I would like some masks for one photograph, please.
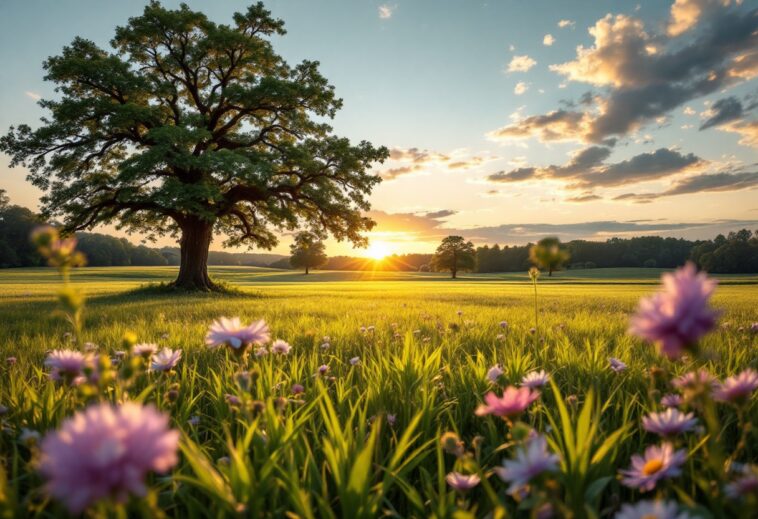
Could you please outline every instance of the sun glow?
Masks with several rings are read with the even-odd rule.
[[[387,256],[391,254],[390,248],[385,242],[379,241],[372,241],[366,253],[367,257],[371,258],[378,261],[383,259]]]

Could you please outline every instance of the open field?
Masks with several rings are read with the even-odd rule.
[[[658,366],[675,376],[702,365],[721,378],[758,365],[758,334],[750,334],[750,325],[758,320],[758,276],[723,276],[712,304],[723,311],[719,328],[701,341],[711,360],[666,361],[651,347],[625,333],[638,299],[656,290],[661,270],[617,269],[561,272],[539,280],[536,333],[532,286],[525,273],[469,275],[453,282],[438,274],[333,272],[300,273],[239,267],[210,269],[213,276],[241,288],[241,295],[170,295],[134,289],[149,283],[171,280],[175,270],[168,268],[87,268],[74,271],[71,281],[88,295],[82,341],[96,343],[103,354],[121,350],[124,333],[133,331],[139,340],[184,351],[175,375],[142,374],[127,392],[170,412],[173,426],[182,430],[189,445],[172,477],[155,477],[156,501],[170,516],[189,517],[212,509],[223,515],[244,509],[252,517],[279,517],[288,512],[301,517],[372,517],[383,513],[399,517],[451,517],[457,509],[478,517],[502,513],[526,516],[491,469],[512,456],[512,430],[496,417],[477,417],[474,412],[492,386],[486,371],[499,362],[505,371],[498,385],[516,384],[532,369],[546,369],[560,394],[548,388],[522,420],[545,434],[565,464],[549,497],[560,516],[559,501],[590,517],[612,515],[620,503],[642,495],[621,485],[615,476],[629,465],[629,457],[657,440],[638,426],[642,415],[660,408],[660,395],[673,391],[664,376],[651,382],[650,367]],[[1,368],[0,403],[9,409],[0,443],[6,467],[5,501],[19,516],[61,514],[60,506],[43,499],[37,489],[42,482],[32,469],[36,449],[20,439],[21,427],[44,433],[81,405],[80,396],[47,380],[43,363],[47,350],[72,347],[66,321],[53,314],[58,277],[53,269],[0,270],[0,349],[2,357],[17,356],[17,364]],[[265,318],[273,335],[292,344],[290,355],[251,357],[241,367],[223,350],[208,351],[202,342],[211,322],[221,316],[240,316],[244,322]],[[676,441],[691,452],[682,474],[657,490],[688,505],[686,496],[693,496],[715,516],[752,516],[754,501],[725,508],[723,495],[708,491],[712,479],[701,434],[691,434]],[[462,498],[445,484],[444,475],[453,470],[480,473],[486,481]],[[720,408],[720,445],[734,445],[738,440],[737,413],[727,406]],[[438,440],[444,431],[456,431],[473,455],[459,459],[443,452]],[[737,461],[758,461],[757,433],[753,427]],[[574,429],[577,452],[588,452],[588,459],[571,466],[570,429]],[[234,376],[243,367],[257,372],[248,390]],[[619,358],[630,367],[620,374],[609,369],[609,357]],[[742,420],[758,422],[758,408],[753,400]],[[559,401],[569,397],[565,422],[561,422]],[[284,411],[275,406],[277,396],[290,399]],[[293,384],[304,385],[303,395],[291,395]],[[329,366],[328,376],[313,376],[323,364]],[[579,418],[583,404],[590,401],[586,414]],[[238,407],[225,394],[242,399]],[[616,434],[598,455],[606,438]],[[108,398],[121,399],[120,389]]]

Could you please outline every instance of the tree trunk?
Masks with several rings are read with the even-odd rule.
[[[305,268],[305,275],[308,275],[309,273],[309,268],[307,265]]]
[[[179,274],[173,285],[178,288],[195,291],[211,291],[218,288],[208,277],[207,266],[209,247],[212,237],[212,224],[199,219],[194,219],[184,223],[181,227],[182,233],[180,242],[181,258]]]
[[[452,279],[456,279],[457,277],[457,270],[455,269],[451,269]]]

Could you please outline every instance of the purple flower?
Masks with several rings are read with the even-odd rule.
[[[534,389],[541,387],[545,385],[549,382],[550,376],[543,370],[538,371],[533,371],[529,373],[522,378],[522,386]]]
[[[75,385],[84,381],[84,369],[92,364],[92,360],[90,356],[86,356],[79,351],[71,350],[54,350],[48,354],[44,364],[51,369],[50,378],[55,381],[63,381],[70,384]]]
[[[7,365],[12,366],[16,364],[17,362],[17,358],[13,356],[10,356],[5,359]]]
[[[292,394],[297,395],[304,393],[305,389],[303,388],[305,387],[300,384],[293,384],[291,388],[291,392]]]
[[[511,418],[519,415],[531,405],[540,395],[539,391],[533,390],[527,387],[517,388],[513,386],[509,386],[504,391],[502,397],[498,398],[495,393],[491,392],[487,393],[484,398],[485,404],[479,406],[476,410],[476,416],[482,416],[492,414],[506,418]]]
[[[172,370],[179,362],[182,356],[182,352],[180,349],[174,350],[166,347],[151,357],[151,370],[154,371],[166,372]]]
[[[735,403],[740,403],[746,401],[755,390],[758,389],[758,372],[752,369],[747,369],[739,374],[728,378],[722,383],[717,385],[714,391],[714,398],[719,401]]]
[[[290,344],[283,340],[277,339],[272,343],[271,348],[271,352],[275,354],[280,354],[285,355],[289,354],[292,348]]]
[[[725,486],[725,494],[732,499],[737,499],[751,495],[758,496],[758,467],[747,465],[741,470],[741,475],[732,482]]]
[[[678,505],[674,502],[658,500],[648,500],[646,501],[641,501],[635,504],[624,504],[615,516],[615,519],[688,519],[691,517],[685,512],[680,512]]]
[[[355,366],[359,365],[361,361],[360,357],[357,357],[357,356],[350,359],[349,362],[351,366]]]
[[[151,357],[154,353],[158,351],[158,345],[153,343],[141,343],[135,344],[132,348],[132,354],[146,358]]]
[[[752,322],[750,326],[750,332],[754,334],[758,334],[758,322]]]
[[[661,399],[661,403],[664,407],[671,408],[676,408],[680,406],[683,402],[682,396],[675,394],[665,394]]]
[[[144,407],[135,403],[126,403],[116,407],[106,404],[94,405],[64,421],[59,430],[49,433],[42,442],[40,470],[48,481],[47,490],[54,497],[62,501],[73,514],[79,514],[92,504],[105,498],[123,502],[131,495],[144,496],[147,490],[144,479],[148,471],[166,472],[178,462],[177,451],[180,432],[169,429],[169,418],[151,406]]]
[[[445,479],[449,486],[458,491],[463,492],[467,491],[477,486],[481,480],[478,475],[474,474],[465,475],[458,472],[450,472]]]
[[[659,435],[663,437],[668,437],[676,435],[692,430],[697,423],[697,419],[695,419],[693,413],[689,413],[685,414],[674,408],[668,408],[666,411],[658,413],[652,413],[642,418],[643,428],[648,431]]]
[[[636,314],[631,318],[630,333],[658,345],[662,353],[671,359],[679,358],[687,347],[692,345],[701,337],[715,327],[717,313],[708,306],[708,302],[716,287],[716,280],[710,279],[703,273],[698,273],[693,263],[688,263],[673,273],[667,273],[662,276],[663,291],[651,297],[641,300]]]
[[[322,365],[317,368],[317,375],[325,375],[329,370],[329,366],[327,365]]]
[[[500,328],[505,329],[509,326],[508,325],[507,321],[501,321],[499,324]]]
[[[489,381],[493,383],[497,383],[499,378],[505,373],[500,365],[501,364],[496,364],[489,369],[486,375],[486,377]]]
[[[614,372],[619,373],[623,372],[627,369],[627,365],[619,359],[611,357],[612,358],[609,358],[610,367]]]
[[[387,422],[390,426],[394,426],[395,425],[397,421],[397,417],[396,414],[387,414]]]
[[[631,459],[631,467],[627,470],[621,470],[623,484],[632,488],[639,488],[642,492],[651,490],[656,487],[657,482],[663,479],[678,476],[681,472],[681,466],[686,460],[687,455],[685,450],[677,450],[669,443],[664,443],[659,446],[654,445],[647,447],[643,456],[635,454]]]
[[[222,345],[226,345],[236,351],[244,351],[250,344],[261,345],[267,343],[270,339],[270,332],[264,320],[255,321],[247,326],[243,325],[238,317],[228,318],[222,317],[212,323],[207,334],[205,339],[206,345],[210,348],[216,348]]]
[[[559,457],[555,454],[548,452],[545,436],[537,435],[528,440],[526,444],[518,450],[514,459],[504,461],[503,466],[494,469],[498,476],[505,482],[511,482],[507,492],[515,494],[528,485],[531,480],[546,472],[552,472],[558,470]]]

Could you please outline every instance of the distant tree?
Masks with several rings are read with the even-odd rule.
[[[260,2],[233,16],[231,24],[217,24],[185,5],[170,11],[154,1],[116,31],[111,52],[80,36],[44,64],[46,79],[54,83],[59,97],[38,103],[50,112],[35,131],[24,123],[0,138],[0,151],[11,156],[11,166],[25,165],[32,183],[46,192],[42,199],[44,217],[62,217],[65,231],[74,231],[114,222],[129,230],[180,236],[180,271],[173,285],[186,289],[215,290],[207,272],[208,252],[214,232],[224,233],[227,246],[247,245],[270,249],[278,242],[274,231],[297,229],[305,222],[318,226],[320,232],[361,245],[367,242],[361,233],[372,228],[375,223],[362,213],[370,207],[367,197],[381,178],[368,172],[372,164],[388,157],[388,151],[364,141],[356,145],[334,135],[326,122],[343,106],[315,62],[305,61],[293,67],[273,50],[270,37],[284,34],[283,21],[273,18]]]
[[[325,252],[325,245],[316,235],[310,232],[300,232],[295,237],[294,241],[290,247],[291,254],[290,263],[294,268],[304,268],[307,276],[311,268],[316,268],[326,263],[328,258]]]
[[[531,247],[529,256],[532,263],[540,268],[548,271],[549,276],[552,276],[553,271],[560,269],[564,263],[568,261],[570,257],[570,253],[563,247],[558,238],[552,237],[542,238],[538,243]]]
[[[469,271],[474,269],[475,265],[475,257],[476,253],[473,245],[470,241],[466,242],[462,236],[449,236],[444,239],[437,249],[432,259],[432,266],[437,271],[450,271],[452,279],[456,279],[458,271]]]

